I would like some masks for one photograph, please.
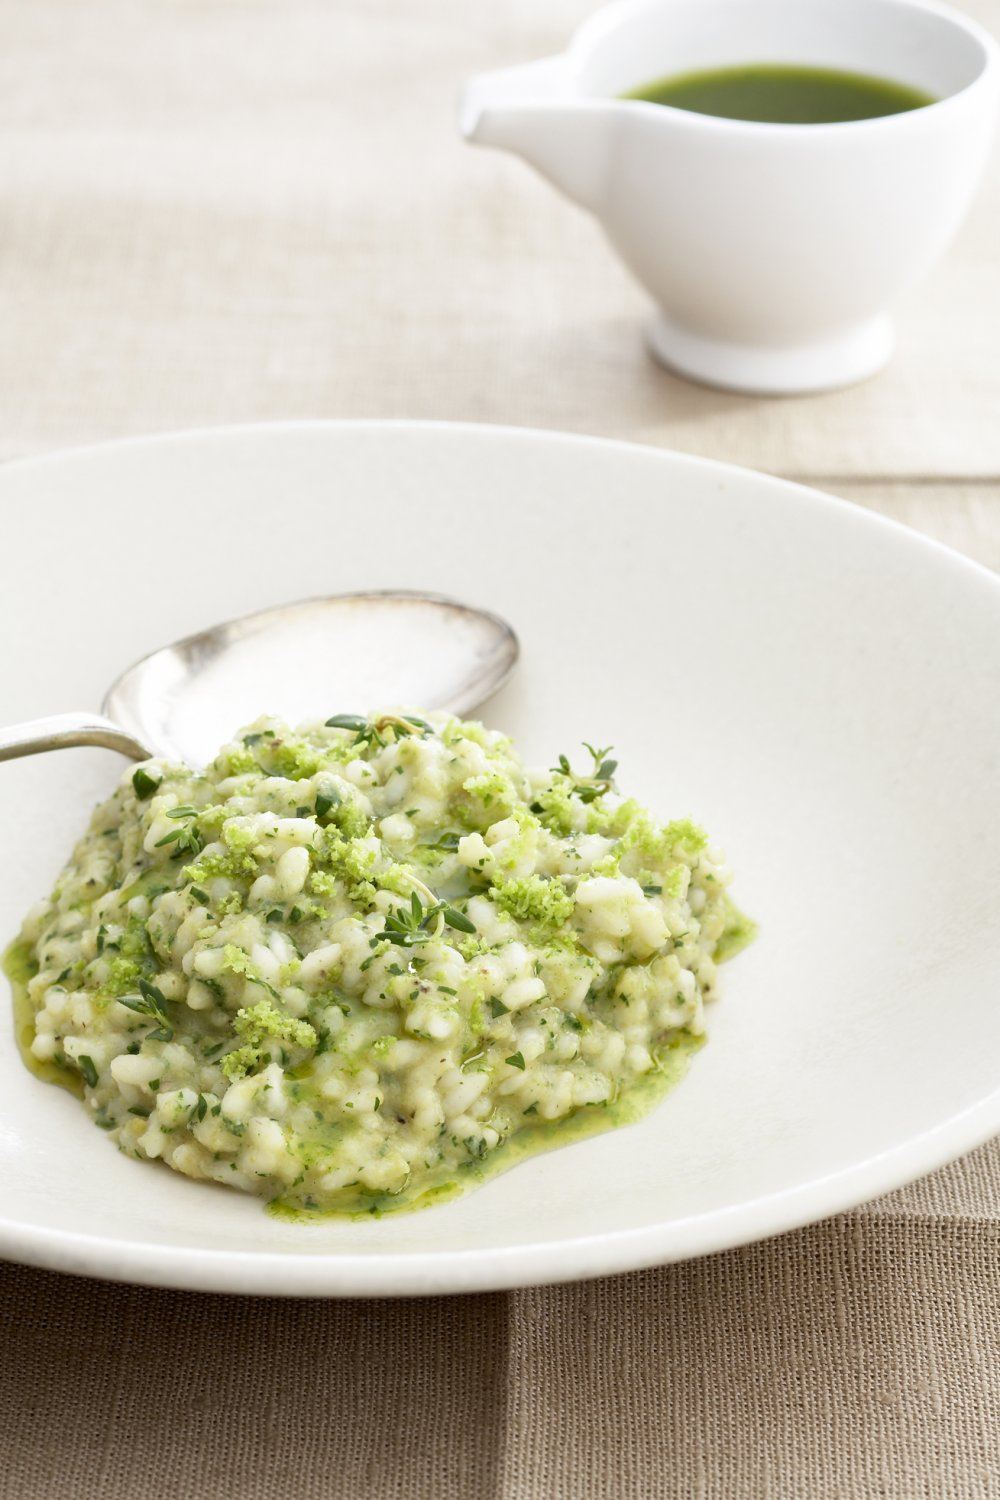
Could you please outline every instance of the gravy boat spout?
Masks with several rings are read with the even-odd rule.
[[[600,216],[605,205],[610,174],[617,106],[614,100],[582,97],[573,87],[569,59],[563,55],[478,75],[469,81],[462,95],[459,114],[460,133],[470,142],[508,150],[522,157],[553,185],[585,209]]]

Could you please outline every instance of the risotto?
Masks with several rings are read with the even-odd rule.
[[[285,1212],[375,1212],[439,1200],[525,1152],[636,1116],[657,1098],[704,1035],[704,1006],[716,993],[717,963],[752,935],[726,894],[731,871],[700,829],[687,819],[661,824],[615,789],[616,762],[600,747],[546,770],[526,770],[506,736],[453,718],[386,715],[370,720],[344,715],[294,730],[265,717],[236,737],[203,773],[154,759],[126,772],[114,794],[97,809],[52,895],[29,914],[8,965],[17,979],[19,1033],[26,1060],[45,1077],[74,1085],[95,1123],[128,1155],[260,1195]]]

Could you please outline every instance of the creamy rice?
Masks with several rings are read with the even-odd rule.
[[[265,717],[224,748],[204,774],[155,759],[125,773],[114,795],[97,809],[51,897],[28,916],[18,950],[25,967],[29,1060],[78,1082],[93,1120],[128,1154],[305,1210],[375,1211],[421,1200],[478,1177],[520,1141],[551,1145],[568,1121],[614,1124],[617,1108],[647,1095],[704,1032],[704,1006],[716,993],[716,961],[749,934],[725,893],[731,871],[688,819],[662,825],[616,791],[608,751],[585,749],[586,770],[561,756],[553,770],[526,770],[504,735],[441,715],[428,720],[387,715],[368,723],[350,716],[294,730]]]

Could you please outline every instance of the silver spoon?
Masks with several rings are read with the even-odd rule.
[[[295,722],[340,711],[362,712],[399,705],[465,714],[496,692],[511,674],[519,653],[518,637],[502,618],[439,595],[407,591],[377,591],[306,600],[244,616],[183,639],[143,658],[120,675],[105,695],[101,713],[67,713],[0,728],[0,760],[71,746],[98,745],[140,761],[156,755],[200,768],[239,727],[266,711]]]

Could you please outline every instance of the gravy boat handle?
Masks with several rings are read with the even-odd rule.
[[[57,749],[81,746],[96,746],[114,750],[133,760],[146,760],[153,753],[139,741],[110,720],[93,712],[76,712],[40,718],[0,728],[0,761],[11,759]]]

